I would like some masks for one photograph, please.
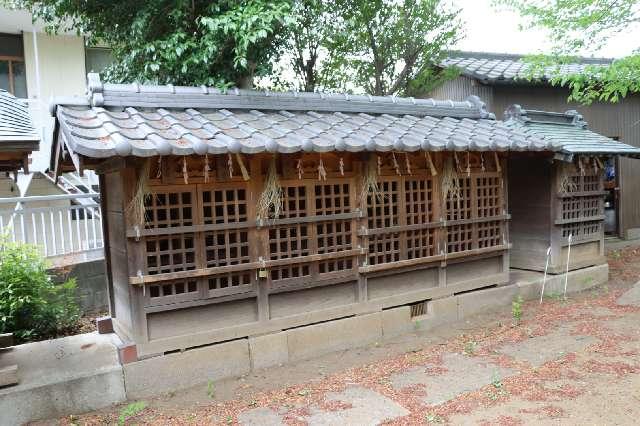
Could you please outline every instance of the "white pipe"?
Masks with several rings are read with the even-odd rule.
[[[540,297],[540,304],[542,303],[544,294],[547,276],[549,261],[551,253],[551,247],[549,247],[546,254],[546,259],[545,268],[542,286]]]
[[[34,61],[36,80],[36,86],[37,98],[41,101],[41,84],[40,80],[39,57],[39,52],[37,40],[37,33],[35,27],[33,27],[32,30],[33,43],[34,55]]]
[[[572,239],[573,234],[570,234],[568,238],[568,247],[567,262],[565,278],[564,289],[564,298],[566,301],[567,286],[568,282],[569,264],[570,258],[570,254]]]

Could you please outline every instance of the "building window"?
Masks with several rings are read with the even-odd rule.
[[[85,64],[87,72],[91,72],[100,73],[108,66],[113,62],[113,58],[111,49],[107,48],[99,47],[86,47],[85,52]]]
[[[19,98],[27,98],[26,72],[25,67],[22,37],[20,35],[6,34],[0,34],[0,88],[8,91]]]

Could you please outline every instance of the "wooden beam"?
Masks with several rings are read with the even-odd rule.
[[[232,265],[198,269],[186,271],[182,271],[152,275],[136,276],[129,277],[129,284],[136,285],[150,284],[173,280],[202,277],[206,276],[223,274],[269,267],[296,264],[321,261],[345,257],[352,257],[362,254],[362,249],[355,249],[344,251],[320,254],[273,260],[268,260],[261,262],[251,262]]]

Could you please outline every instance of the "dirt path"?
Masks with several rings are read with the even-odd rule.
[[[608,284],[576,296],[566,302],[554,298],[546,299],[542,305],[532,302],[523,304],[523,318],[517,326],[508,310],[454,325],[436,335],[411,334],[395,341],[331,355],[290,366],[276,368],[235,380],[211,384],[146,401],[146,408],[129,418],[128,424],[215,424],[282,425],[388,424],[399,425],[440,423],[480,425],[561,424],[636,424],[640,416],[640,285],[633,287],[640,279],[640,248],[627,248],[609,253],[611,278]],[[115,424],[126,407],[116,407],[110,410],[59,420],[47,424]]]

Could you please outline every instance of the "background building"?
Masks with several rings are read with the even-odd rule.
[[[31,155],[30,171],[43,172],[48,169],[54,121],[48,111],[50,100],[56,96],[85,95],[87,72],[93,71],[100,72],[110,61],[110,50],[102,47],[86,47],[84,38],[73,33],[54,35],[46,34],[44,23],[38,22],[34,23],[30,13],[23,10],[16,10],[0,7],[0,88],[8,91],[28,103],[35,127],[41,138],[40,150]],[[34,175],[19,175],[17,183],[3,175],[0,179],[0,191],[4,197],[14,195],[28,195],[32,181],[46,179],[46,177],[38,173]],[[78,180],[71,176],[66,176],[67,180],[81,187],[88,185],[97,185],[97,181],[91,173]],[[44,183],[45,192],[54,193],[65,192],[65,188],[72,185],[63,184],[61,188],[56,188],[50,184]],[[43,185],[38,185],[38,192],[42,192]]]

